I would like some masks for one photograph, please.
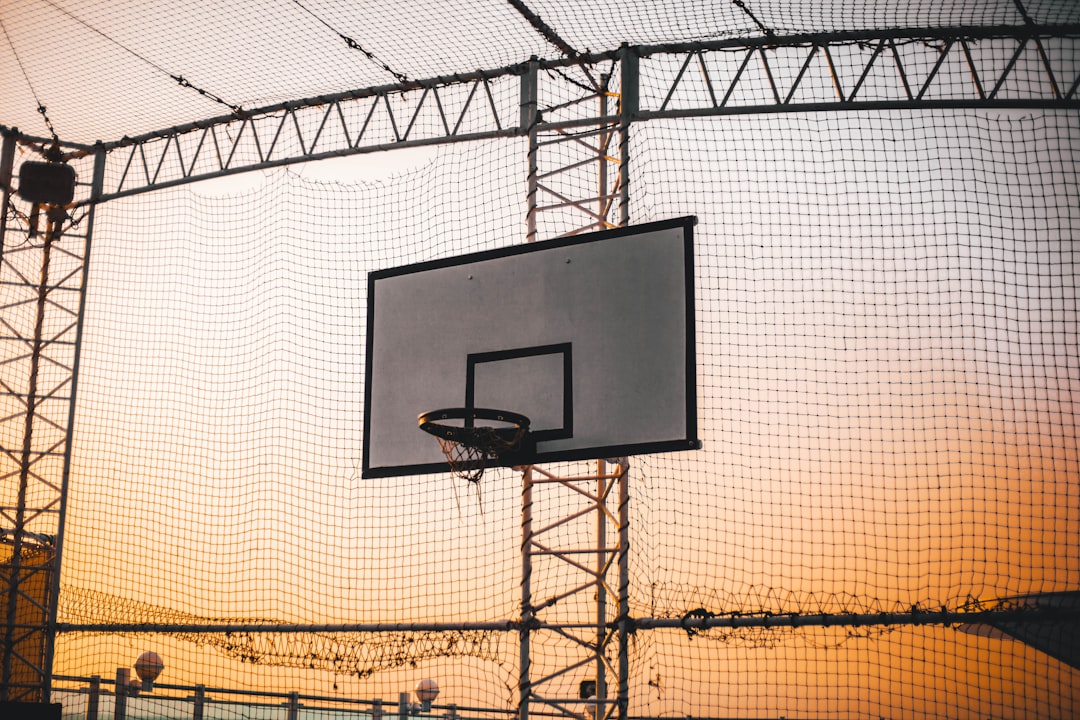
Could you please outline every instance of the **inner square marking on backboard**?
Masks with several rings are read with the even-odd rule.
[[[537,440],[543,441],[573,437],[573,371],[572,342],[468,354],[467,365],[465,408],[487,407],[521,413],[530,418],[532,435]]]

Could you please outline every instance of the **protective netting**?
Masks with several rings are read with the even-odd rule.
[[[497,170],[514,156],[502,142],[384,183],[359,188],[305,180],[290,171],[267,175],[262,186],[235,196],[207,195],[200,186],[102,206],[98,217],[83,359],[78,432],[84,439],[71,491],[62,617],[73,622],[272,623],[455,623],[514,617],[514,600],[503,585],[515,564],[516,530],[497,509],[517,500],[515,488],[484,489],[483,511],[449,483],[396,478],[384,483],[360,482],[366,272],[372,269],[515,239],[517,188]],[[476,664],[476,679],[458,675],[461,699],[481,697],[506,704],[513,679],[496,649],[508,639],[467,632],[438,636],[376,634],[358,645],[347,637],[183,634],[174,637],[66,636],[59,641],[57,672],[111,676],[111,668],[147,641],[162,650],[170,682],[302,690],[397,701],[397,691],[412,688],[420,661],[425,672],[442,679]],[[386,668],[407,670],[404,681],[392,672],[376,676],[374,687],[346,682]],[[295,668],[331,668],[313,675]]]
[[[157,2],[150,0],[5,0],[0,37],[0,76],[5,80],[0,105],[2,123],[34,135],[48,135],[37,109],[43,105],[62,140],[81,143],[106,142],[265,105],[363,88],[520,64],[530,57],[556,58],[575,53],[614,51],[624,42],[631,45],[904,27],[913,28],[1019,25],[1029,20],[1044,25],[1080,23],[1080,7],[1072,0],[971,0],[868,3],[863,0],[840,0],[824,4],[793,0],[719,0],[710,3],[679,0],[555,0],[478,3],[399,0],[393,3],[358,3],[333,0],[249,0],[245,3]],[[528,16],[540,19],[547,33],[536,30]],[[58,52],[58,48],[76,48],[78,52]]]
[[[857,614],[965,607],[969,602],[1076,588],[1077,554],[1068,547],[1077,531],[1076,391],[1075,124],[1063,114],[869,113],[650,124],[638,133],[638,192],[643,214],[696,212],[701,218],[698,266],[702,322],[704,451],[658,464],[648,458],[648,499],[636,505],[649,529],[684,527],[690,541],[669,545],[654,531],[634,539],[652,543],[650,597],[638,597],[642,615],[661,607],[762,615]],[[711,636],[724,660],[693,662],[701,686],[731,688],[718,712],[734,715],[861,713],[963,717],[1025,715],[1052,717],[1076,713],[1076,671],[1018,642],[987,641],[960,626],[730,631]],[[649,654],[661,686],[701,640],[657,635]],[[679,503],[664,502],[676,478]],[[702,146],[725,149],[718,156],[696,152]]]
[[[213,701],[204,717],[324,717],[286,713],[285,703],[357,709],[375,720],[423,677],[439,681],[438,711],[490,719],[519,713],[522,681],[585,718],[597,664],[578,660],[598,628],[629,627],[627,717],[1063,718],[1080,716],[1080,465],[1075,397],[1080,388],[1078,35],[1080,2],[1059,0],[807,4],[804,0],[501,0],[497,3],[288,1],[0,0],[0,84],[1,178],[41,155],[30,135],[64,141],[85,200],[97,169],[105,202],[75,208],[61,236],[13,192],[0,233],[0,582],[7,605],[0,701],[46,674],[50,574],[63,551],[52,693],[69,717],[87,717],[89,677],[105,678],[102,717],[112,712],[109,681],[147,649],[164,657],[163,687],[129,705],[129,716],[193,717],[200,684]],[[482,251],[616,223],[624,208],[634,223],[694,215],[699,451],[537,467],[535,492],[518,470],[489,467],[478,483],[440,475],[361,480],[368,272]],[[614,602],[618,571],[613,523],[628,507],[628,612]],[[580,508],[596,486],[607,496],[607,524]],[[627,467],[628,506],[598,476]],[[633,115],[619,115],[626,66],[637,79]],[[608,592],[579,584],[599,555]],[[604,647],[610,699],[620,659],[615,641]],[[352,155],[315,166],[265,167],[329,155]],[[85,316],[79,315],[83,241],[87,242]],[[192,184],[189,179],[259,168],[256,173]],[[574,489],[554,478],[597,475]]]
[[[1080,130],[1074,113],[947,110],[764,115],[638,122],[632,131],[631,221],[695,215],[700,451],[631,458],[630,615],[659,625],[634,632],[629,646],[632,716],[1067,717],[1080,713],[1075,621],[1054,625],[1057,646],[1027,642],[981,623],[923,621],[924,614],[1031,605],[1033,595],[1080,590],[1080,472],[1075,395],[1080,387],[1080,324],[1077,313]],[[286,169],[264,173],[254,187],[190,186],[104,203],[95,224],[66,535],[60,621],[70,623],[169,623],[190,628],[169,633],[71,632],[58,637],[56,673],[106,676],[147,648],[165,657],[167,682],[393,700],[423,676],[439,680],[441,704],[514,709],[519,675],[518,635],[502,624],[520,617],[521,476],[509,469],[489,469],[479,486],[437,476],[360,480],[367,271],[522,242],[524,235],[524,139],[443,146],[419,169],[374,182],[317,182]],[[569,640],[556,638],[533,648],[538,663],[571,651]],[[537,577],[533,596],[549,597],[567,580]],[[537,517],[556,518],[572,509],[551,495]],[[588,608],[568,605],[561,619],[588,623]],[[219,623],[248,624],[250,629],[225,635],[205,629]],[[322,628],[275,632],[271,626],[291,623]],[[567,673],[572,691],[589,673]],[[378,624],[409,624],[417,628],[390,632]],[[710,630],[693,621],[722,620]]]

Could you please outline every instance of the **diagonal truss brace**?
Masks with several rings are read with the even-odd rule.
[[[980,107],[1074,107],[1079,104],[1080,70],[1073,61],[1079,27],[1068,26],[1051,29],[1028,26],[1020,28],[949,28],[927,31],[909,30],[879,34],[847,33],[781,38],[778,42],[768,37],[750,44],[705,43],[679,54],[667,46],[639,50],[653,59],[669,52],[667,66],[677,55],[682,58],[673,74],[663,68],[653,75],[662,91],[653,96],[638,114],[639,119],[694,115],[883,108]]]
[[[208,121],[163,134],[158,133],[123,141],[108,149],[107,184],[101,200],[249,170],[374,151],[516,134],[512,119],[517,112],[510,76],[494,77],[482,74],[468,80],[452,79],[428,83],[376,88],[348,94],[285,104],[225,121]]]
[[[36,226],[37,210],[14,193],[15,159],[18,150],[24,159],[39,150],[9,133],[4,135],[0,182],[3,193],[3,213],[0,217],[0,287],[4,300],[0,305],[0,573],[4,612],[0,622],[0,701],[46,701],[49,696],[60,565],[83,304],[92,212],[51,206],[41,214],[48,218],[43,231]],[[84,179],[77,188],[83,198],[100,188],[101,153],[77,163]]]
[[[627,460],[623,458],[609,470],[607,461],[597,461],[595,474],[560,476],[534,465],[523,469],[522,592],[520,718],[526,720],[531,713],[580,718],[583,706],[595,718],[624,717],[626,706],[626,635],[629,631],[628,606],[628,517]],[[554,636],[571,643],[556,662],[542,652],[546,638]],[[547,522],[534,522],[534,511],[558,512],[559,507],[575,505],[577,509],[568,509]],[[586,699],[575,693],[583,679],[592,681],[596,690],[594,696]],[[545,598],[535,599],[533,589],[539,581],[544,581]],[[608,691],[608,677],[617,681],[618,690],[613,694]],[[590,606],[595,616],[591,621],[581,614]],[[617,567],[618,584],[611,583],[610,576]],[[596,543],[584,548],[583,542],[591,537]],[[595,523],[591,533],[585,530],[590,520]],[[613,512],[610,506],[617,498],[618,512]]]
[[[621,128],[648,119],[736,114],[884,109],[971,108],[1080,108],[1080,68],[1074,60],[1080,47],[1080,24],[1028,26],[918,28],[761,37],[660,45],[642,45],[437,78],[307,98],[92,145],[65,144],[69,159],[104,152],[103,186],[98,201],[256,169],[399,148],[544,133],[563,134],[558,140],[583,140],[575,129],[590,126],[598,139],[593,150],[605,153],[613,137],[623,142]],[[622,87],[615,93],[603,85],[603,75],[619,64]],[[615,188],[588,199],[573,198],[581,207],[612,201]],[[23,142],[37,142],[42,152],[53,140],[20,135]],[[617,98],[618,110],[597,102],[602,97]],[[633,64],[633,85],[627,85],[627,63]],[[567,100],[573,88],[586,91]]]

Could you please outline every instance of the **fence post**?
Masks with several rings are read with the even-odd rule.
[[[130,678],[128,668],[118,668],[116,672],[115,685],[114,720],[125,720],[126,716],[126,704]]]
[[[382,720],[384,714],[383,707],[381,699],[374,699],[373,704],[371,712],[372,720]]]
[[[93,675],[90,680],[86,714],[85,720],[98,720],[101,679],[99,675]]]
[[[299,706],[298,691],[291,691],[288,696],[288,701],[287,720],[298,720],[299,712]]]
[[[405,692],[399,693],[398,716],[399,720],[407,720],[409,712],[408,704],[409,706],[409,693]]]
[[[205,686],[201,684],[196,684],[193,701],[193,720],[203,720],[204,714],[205,692]]]

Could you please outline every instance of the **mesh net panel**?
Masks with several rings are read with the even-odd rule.
[[[72,481],[62,615],[69,621],[130,622],[449,623],[513,617],[514,598],[503,584],[515,566],[516,528],[498,519],[513,516],[519,492],[511,481],[485,485],[481,504],[450,483],[397,478],[384,482],[360,481],[367,271],[509,242],[519,237],[521,197],[496,168],[509,166],[513,144],[474,145],[390,182],[353,187],[309,181],[287,170],[268,174],[258,187],[212,196],[196,186],[104,205],[98,216],[76,434],[83,438]],[[453,680],[460,701],[508,702],[504,637],[464,633],[458,636],[322,637],[184,635],[186,639],[85,636],[60,639],[58,672],[110,674],[135,648],[151,642],[166,659],[170,681],[336,693],[397,701],[397,691],[412,688],[417,671]],[[350,684],[377,671],[375,686]]]
[[[630,458],[630,616],[656,622],[630,639],[630,713],[637,717],[1068,717],[1080,714],[1075,617],[1055,627],[1055,643],[1019,641],[1019,628],[920,621],[921,614],[1030,603],[1032,595],[1080,591],[1080,460],[1074,399],[1080,385],[1077,301],[1080,126],[1073,111],[904,110],[756,115],[637,122],[630,133],[630,218],[635,223],[694,214],[700,451]],[[518,703],[522,477],[511,469],[489,468],[477,485],[439,476],[361,480],[367,272],[520,243],[525,239],[527,140],[507,139],[444,145],[420,166],[377,181],[314,181],[288,168],[112,200],[97,208],[79,381],[60,604],[60,622],[95,625],[169,623],[172,632],[82,631],[59,634],[54,671],[65,676],[106,676],[151,648],[166,661],[161,682],[395,701],[422,677],[438,679],[441,704],[511,711]],[[535,523],[548,526],[574,512],[574,492],[555,489],[534,500]],[[536,599],[558,598],[573,582],[571,569],[543,563],[530,589]],[[536,667],[556,666],[575,651],[572,638],[555,634],[532,648]],[[551,603],[549,619],[572,624],[595,620],[586,597]],[[541,238],[568,232],[572,207],[539,218]],[[593,544],[592,525],[568,523],[555,531],[564,543]],[[544,158],[555,167],[578,161],[571,145],[550,144]],[[565,177],[570,198],[595,192],[595,178]],[[562,676],[561,692],[573,696],[592,669]],[[662,97],[668,85],[645,78],[641,98]],[[863,21],[845,5],[827,27]],[[567,475],[592,469],[582,462],[548,468]],[[756,13],[766,26],[791,8]],[[958,24],[977,12],[960,6]],[[693,621],[724,620],[708,630]]]
[[[642,574],[637,614],[696,609],[733,614],[858,614],[961,607],[974,600],[1075,589],[1078,554],[1067,547],[1077,533],[1076,434],[1076,265],[1071,247],[1075,129],[1065,116],[896,113],[745,118],[649,125],[636,133],[642,213],[698,213],[698,300],[705,449],[690,455],[648,459],[635,507],[649,533],[635,533],[635,558]],[[689,653],[699,687],[733,689],[716,700],[719,715],[787,715],[810,707],[815,717],[860,712],[976,717],[1025,712],[1047,717],[1075,711],[1075,670],[1019,643],[982,637],[958,626],[714,631],[688,640],[686,633],[656,634],[648,650],[654,707],[692,713],[702,699],[672,692],[670,678],[684,676]],[[720,157],[700,153],[702,146],[724,148]]]
[[[163,3],[144,0],[50,0],[41,4],[7,2],[3,24],[10,41],[0,37],[0,69],[6,80],[2,123],[38,135],[46,129],[36,108],[43,104],[62,139],[89,144],[143,133],[265,105],[362,88],[513,65],[532,57],[560,57],[560,49],[534,29],[513,3],[436,3],[414,0],[357,5],[329,0],[251,1],[244,4],[183,2]],[[824,4],[793,0],[726,0],[706,3],[669,0],[532,0],[523,4],[566,44],[577,52],[616,50],[622,42],[633,45],[727,38],[904,27],[993,26],[1033,22],[1048,25],[1080,22],[1080,7],[1072,0],[954,0],[947,3],[918,0],[890,3],[844,0]],[[79,54],[56,53],[57,43],[79,48]]]

